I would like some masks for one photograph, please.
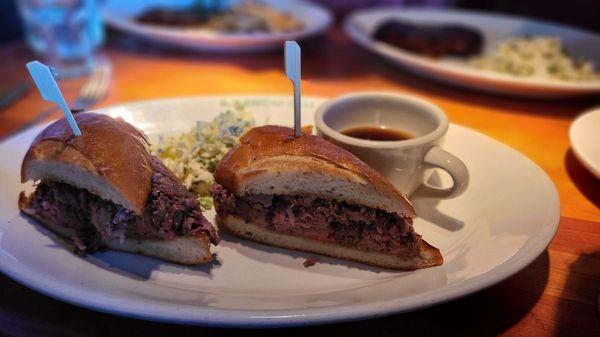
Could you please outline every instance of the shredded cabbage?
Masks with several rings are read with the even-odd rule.
[[[600,79],[600,75],[595,71],[593,62],[580,58],[576,59],[567,53],[564,46],[559,38],[538,36],[532,37],[510,38],[498,41],[491,51],[482,56],[470,59],[470,64],[477,68],[521,77],[528,77],[544,79],[553,79],[569,81],[583,81]]]
[[[165,166],[171,170],[183,183],[189,190],[198,194],[201,207],[209,210],[212,206],[212,200],[208,194],[208,190],[214,182],[213,173],[218,163],[229,150],[239,142],[239,137],[246,131],[254,126],[254,120],[251,114],[240,105],[236,105],[233,109],[228,109],[209,122],[198,121],[195,127],[188,132],[175,136],[167,136],[161,135],[156,143],[151,148],[152,153],[161,158]]]

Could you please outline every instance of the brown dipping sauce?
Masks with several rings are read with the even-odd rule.
[[[342,134],[352,137],[366,140],[383,141],[397,141],[408,140],[414,138],[413,136],[405,132],[399,130],[379,127],[377,126],[360,126],[346,129],[341,131]]]

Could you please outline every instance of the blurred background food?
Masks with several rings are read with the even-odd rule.
[[[433,24],[429,23],[417,24],[402,20],[396,19],[390,19],[381,23],[374,33],[374,39],[378,40],[415,53],[435,58],[443,56],[451,56],[464,57],[479,54],[483,46],[484,39],[481,33],[475,28],[460,24]]]
[[[410,71],[437,81],[467,86],[472,89],[528,96],[570,95],[580,93],[600,92],[598,34],[600,23],[595,14],[600,13],[600,2],[592,0],[576,0],[566,3],[553,0],[520,2],[455,0],[140,0],[8,0],[0,3],[0,46],[22,38],[32,53],[28,58],[36,58],[50,65],[59,79],[87,76],[97,70],[99,64],[111,61],[107,52],[113,48],[150,55],[154,53],[191,51],[198,60],[204,60],[210,53],[247,55],[260,52],[277,52],[286,40],[304,41],[310,39],[317,42],[306,46],[331,47],[344,38],[400,65],[398,71]],[[348,22],[361,14],[378,28],[365,34],[371,41],[364,43],[348,30]],[[5,81],[0,88],[10,100],[22,93],[23,83]],[[513,84],[517,81],[532,84],[536,79],[539,85],[525,92]],[[553,24],[562,22],[582,31],[573,32]],[[549,20],[547,27],[531,19]],[[324,65],[323,69],[335,72],[333,64]],[[506,17],[500,14],[515,14],[523,19]],[[378,15],[368,16],[378,8],[383,8]],[[547,90],[548,86],[563,86],[566,88]]]
[[[560,39],[554,37],[540,36],[520,37],[510,38],[498,41],[492,48],[490,52],[478,57],[474,57],[469,61],[475,68],[521,77],[543,79],[555,79],[567,81],[581,81],[596,80],[600,78],[599,73],[595,71],[594,65],[590,60],[570,55]]]
[[[136,19],[142,23],[169,26],[175,26],[193,28],[200,28],[222,32],[290,32],[297,31],[303,28],[303,22],[290,13],[273,7],[256,0],[246,0],[228,5],[228,1],[214,1],[196,0],[188,7],[181,9],[171,9],[167,7],[153,7],[139,15]]]
[[[597,0],[573,0],[568,2],[556,0],[507,1],[495,0],[314,0],[314,2],[321,4],[331,9],[339,22],[350,12],[357,9],[378,6],[414,6],[436,8],[458,8],[519,15],[573,25],[596,32],[600,31],[600,20],[598,20],[599,4]],[[17,12],[17,0],[0,1],[0,43],[11,40],[17,39],[23,36],[23,24]],[[206,2],[220,3],[224,2],[219,0]],[[102,4],[102,0],[97,1]]]

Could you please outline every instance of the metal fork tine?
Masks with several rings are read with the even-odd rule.
[[[102,98],[102,97],[106,92],[110,83],[111,78],[112,74],[112,69],[111,65],[107,63],[104,68],[103,71],[102,75],[103,75],[99,86],[97,91],[97,95],[98,99]]]
[[[98,69],[94,72],[88,81],[84,85],[80,91],[78,96],[73,103],[73,107],[76,109],[86,109],[101,99],[104,95],[110,83],[110,79],[112,71],[112,68],[108,62],[103,62],[98,65]]]
[[[91,92],[98,81],[100,75],[100,71],[95,71],[92,75],[90,79],[86,82],[80,91],[79,97],[80,96],[88,96],[90,92]]]
[[[81,98],[85,100],[90,100],[93,96],[94,92],[98,89],[96,89],[101,78],[101,72],[99,69],[93,76],[90,80],[89,84],[87,87],[83,88],[81,94]]]
[[[103,80],[104,81],[105,74],[105,70],[106,66],[102,65],[101,64],[99,72],[97,73],[97,77],[95,83],[95,85],[91,87],[90,91],[88,94],[90,98],[98,97],[99,89],[102,85]]]
[[[95,102],[101,99],[105,93],[109,83],[110,75],[110,71],[107,67],[103,67],[100,72],[99,78],[96,85],[93,89],[88,96],[89,101]]]

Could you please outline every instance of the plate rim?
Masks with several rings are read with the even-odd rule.
[[[7,269],[6,263],[0,258],[0,270],[11,279],[29,288],[55,299],[88,309],[134,318],[157,322],[220,327],[269,327],[302,326],[360,320],[391,315],[424,308],[463,297],[486,288],[502,281],[526,267],[544,251],[555,236],[560,220],[560,201],[556,187],[545,171],[525,155],[501,142],[475,130],[452,123],[452,127],[484,137],[496,146],[500,146],[538,170],[544,186],[548,191],[549,200],[552,204],[545,216],[546,230],[522,247],[506,261],[490,270],[465,281],[433,290],[426,293],[427,300],[423,301],[424,293],[380,302],[374,308],[372,303],[344,306],[342,311],[329,308],[282,310],[288,315],[281,315],[276,312],[257,314],[251,314],[251,310],[238,312],[222,309],[204,309],[194,305],[173,304],[151,312],[131,309],[136,305],[114,306],[114,296],[107,296],[95,291],[93,296],[80,296],[89,293],[89,289],[62,289],[60,282],[52,278],[44,278],[42,273],[25,269]],[[94,111],[104,113],[112,109],[133,104],[175,101],[186,99],[219,99],[228,98],[251,99],[282,99],[286,95],[208,95],[206,96],[190,96],[183,98],[168,98],[149,100],[142,100],[109,106]],[[167,309],[175,311],[186,307],[195,308],[186,315],[163,315]],[[146,300],[144,307],[151,303],[165,303],[153,300]],[[19,136],[34,130],[34,127],[17,134]],[[323,99],[322,97],[306,96],[307,99]],[[192,311],[195,317],[190,318]],[[43,124],[35,127],[42,128]]]
[[[424,76],[431,76],[442,72],[447,76],[459,76],[471,80],[482,81],[489,85],[508,85],[515,87],[542,90],[549,90],[572,94],[589,94],[600,92],[600,79],[587,82],[573,82],[543,79],[519,78],[489,71],[480,71],[466,67],[457,67],[437,62],[392,46],[388,46],[372,39],[354,24],[357,17],[364,15],[394,11],[401,11],[395,7],[378,7],[367,9],[361,9],[354,11],[348,15],[343,24],[344,30],[353,41],[362,47],[379,56],[387,59],[405,68],[409,66],[419,66],[418,73],[429,73]],[[410,8],[402,10],[403,13],[417,12],[427,14],[442,14],[476,16],[484,18],[490,18],[508,20],[517,20],[538,25],[548,25],[563,30],[570,30],[581,34],[592,35],[600,39],[600,35],[587,30],[576,27],[545,20],[540,20],[522,16],[503,14],[494,14],[487,12],[471,10],[433,9],[420,9]],[[456,79],[439,79],[457,86]],[[540,97],[539,96],[521,93],[521,95]],[[390,51],[380,50],[382,46]],[[508,90],[497,88],[503,92]]]
[[[595,107],[584,111],[576,116],[573,121],[569,127],[569,141],[572,149],[575,156],[584,167],[592,174],[598,179],[600,179],[600,163],[595,163],[589,158],[588,153],[582,150],[582,145],[577,139],[576,133],[577,133],[580,126],[584,121],[584,119],[590,115],[595,114],[600,115],[600,107]]]

